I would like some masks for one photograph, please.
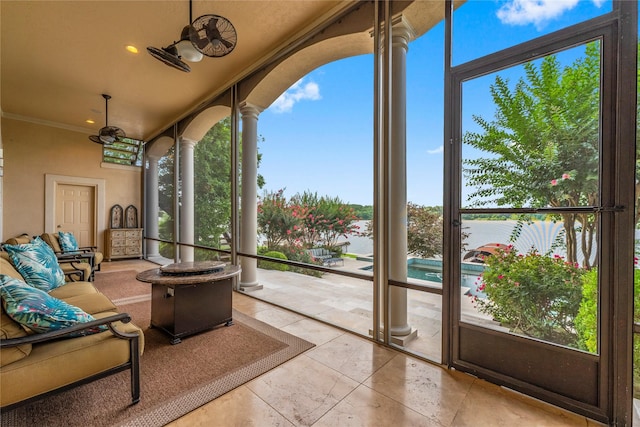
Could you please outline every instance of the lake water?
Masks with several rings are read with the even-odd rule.
[[[554,241],[562,229],[562,223],[555,223],[548,221],[538,221],[528,225],[524,225],[519,237],[515,242],[510,242],[510,237],[518,221],[509,220],[507,221],[464,221],[462,227],[469,236],[465,241],[468,250],[473,249],[488,243],[497,243],[512,244],[521,253],[526,253],[534,246],[539,252],[544,253],[550,249]],[[373,242],[371,238],[359,236],[351,236],[347,239],[341,237],[340,241],[346,241],[350,243],[346,248],[345,252],[362,255],[371,255],[373,251]],[[368,221],[358,221],[361,230],[365,230]],[[553,252],[563,256],[563,251],[559,249]]]

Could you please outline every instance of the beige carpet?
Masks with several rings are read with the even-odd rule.
[[[133,322],[145,330],[145,351],[141,358],[141,402],[136,405],[130,405],[130,372],[123,372],[1,414],[1,426],[102,426],[121,425],[144,426],[161,426],[183,415],[279,365],[312,347],[310,343],[233,310],[233,326],[221,326],[209,331],[186,338],[179,345],[170,345],[168,336],[155,329],[149,329],[150,313],[150,300],[125,304],[119,303],[119,308],[132,316]],[[103,279],[117,279],[120,284],[136,290],[134,270],[124,272],[103,273],[96,277],[96,286],[108,294],[117,295],[119,301],[130,301],[135,295],[128,296],[119,289],[102,289]]]

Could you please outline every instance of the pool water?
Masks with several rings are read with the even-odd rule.
[[[407,276],[410,278],[434,282],[438,283],[442,283],[441,261],[437,260],[428,260],[416,258],[412,258],[408,260],[407,271]],[[485,267],[481,265],[475,265],[467,266],[463,266],[462,281],[462,287],[468,289],[467,294],[481,298],[485,298],[487,294],[477,289],[481,284],[480,275]],[[361,268],[364,270],[371,270],[373,265]]]
[[[441,270],[437,270],[430,266],[426,266],[421,264],[408,264],[407,276],[411,278],[441,283],[442,283],[442,275]],[[469,288],[468,293],[474,296],[481,298],[487,297],[484,292],[477,290],[481,283],[477,274],[468,274],[462,273],[462,288]]]

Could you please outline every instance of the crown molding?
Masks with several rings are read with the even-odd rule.
[[[89,135],[97,133],[95,130],[83,127],[64,124],[56,122],[39,119],[32,117],[24,116],[10,113],[2,112],[1,114],[2,118],[12,119],[45,126],[63,129],[80,133],[83,133]]]

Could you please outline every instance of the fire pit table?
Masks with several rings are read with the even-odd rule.
[[[162,330],[171,336],[171,344],[179,344],[183,337],[207,330],[224,323],[228,326],[232,324],[232,278],[238,275],[241,271],[239,266],[227,265],[223,262],[211,261],[187,262],[171,264],[139,273],[136,277],[139,281],[152,283],[151,318],[151,326]]]

